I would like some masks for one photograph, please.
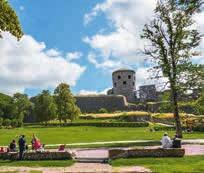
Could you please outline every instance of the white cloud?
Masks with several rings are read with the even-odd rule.
[[[108,90],[112,88],[107,88],[101,91],[96,91],[84,90],[80,90],[78,95],[101,95],[105,94],[106,95]]]
[[[68,52],[66,56],[67,60],[72,61],[70,60],[75,60],[81,58],[83,56],[82,52],[69,52],[69,54]]]
[[[32,37],[28,35],[24,35],[20,41],[18,42],[15,37],[8,33],[3,33],[3,37],[0,41],[0,92],[12,93],[17,92],[23,92],[27,88],[42,88],[44,89],[52,87],[56,87],[56,85],[62,82],[66,82],[72,86],[74,86],[81,75],[85,71],[85,67],[83,67],[76,63],[71,62],[64,57],[62,55],[60,52],[54,49],[50,49],[46,50],[46,45],[42,42],[38,42]]]
[[[168,80],[166,78],[162,78],[156,79],[154,75],[155,75],[151,70],[150,68],[141,68],[143,67],[136,69],[136,86],[138,90],[140,88],[138,87],[144,85],[148,85],[155,84],[158,91],[159,90],[163,90],[165,86],[165,89],[169,86],[167,85],[166,84]]]
[[[86,37],[82,40],[86,43],[89,44],[92,49],[91,51],[94,51],[97,57],[100,57],[101,64],[107,64],[107,62],[111,62],[117,66],[120,64],[127,66],[133,64],[139,66],[144,63],[144,56],[142,52],[144,45],[144,41],[140,37],[141,32],[144,25],[152,16],[154,7],[155,7],[156,1],[154,0],[151,1],[147,0],[139,1],[141,0],[106,0],[105,2],[97,4],[90,13],[84,16],[84,21],[86,25],[93,20],[99,13],[105,14],[108,23],[110,23],[113,28],[112,32],[104,34],[98,33],[90,37]],[[105,66],[101,66],[102,69]]]
[[[89,62],[93,63],[97,67],[103,68],[107,69],[109,67],[113,68],[112,63],[116,69],[119,63],[123,66],[134,65],[141,68],[145,62],[145,57],[142,52],[143,48],[144,50],[145,41],[140,38],[141,33],[145,23],[148,23],[153,15],[153,10],[155,9],[156,1],[157,0],[104,0],[104,2],[97,4],[89,13],[84,16],[84,22],[86,25],[93,21],[97,16],[97,15],[104,14],[106,18],[107,22],[111,28],[109,33],[106,32],[104,33],[99,32],[94,35],[87,37],[83,38],[83,41],[88,44],[91,48],[90,54],[95,54],[96,59]],[[204,11],[194,17],[198,24],[198,27],[203,35],[204,25]],[[197,63],[203,63],[203,59],[197,59]],[[204,46],[204,42],[203,42],[200,49],[203,51]],[[105,64],[110,64],[111,61],[111,65]]]

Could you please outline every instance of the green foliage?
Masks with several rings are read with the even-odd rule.
[[[0,93],[0,117],[1,117],[5,119],[6,118],[10,119],[14,117],[15,108],[14,107],[12,97],[9,96],[4,94]]]
[[[177,130],[177,134],[182,138],[182,132],[180,119],[179,115],[178,104],[178,95],[179,91],[183,91],[187,90],[191,88],[199,87],[203,82],[201,75],[202,70],[201,66],[192,63],[191,58],[196,55],[195,48],[200,44],[201,38],[201,34],[193,27],[194,23],[193,16],[194,15],[201,10],[202,0],[187,1],[175,0],[163,0],[158,2],[155,11],[155,16],[153,20],[148,24],[146,24],[143,30],[142,38],[146,39],[150,42],[149,46],[145,50],[145,54],[153,60],[157,65],[153,69],[156,73],[154,74],[161,74],[158,72],[162,72],[162,76],[155,76],[156,78],[165,77],[167,78],[170,85],[171,93],[172,109],[173,109]]]
[[[32,104],[28,98],[27,95],[18,93],[17,93],[15,94],[14,94],[13,98],[13,102],[15,109],[15,117],[13,118],[23,121],[25,116],[29,116],[28,115],[30,112],[32,108]]]
[[[166,113],[171,112],[173,111],[172,104],[173,103],[169,102],[165,101],[167,102],[161,102],[160,106],[158,110],[158,112],[162,113]]]
[[[198,113],[198,114],[203,115],[204,115],[204,92],[203,90],[201,97],[196,101],[195,106]]]
[[[35,106],[35,111],[37,118],[37,120],[43,122],[47,122],[56,118],[57,118],[57,107],[54,101],[54,98],[50,95],[49,91],[44,90],[43,92],[42,90],[42,93],[38,95]]]
[[[204,123],[200,123],[198,124],[194,127],[193,128],[194,131],[197,131],[204,132]]]
[[[103,108],[100,108],[98,112],[99,113],[108,113],[107,109]]]
[[[11,121],[11,126],[17,128],[18,127],[22,127],[23,123],[22,120],[18,119],[14,119],[12,120]]]
[[[3,122],[3,118],[0,117],[0,128],[2,126]]]
[[[67,121],[67,120],[71,120],[72,121],[77,118],[80,114],[81,113],[79,108],[77,107],[75,103],[76,101],[71,92],[70,89],[69,85],[68,85],[64,83],[60,83],[62,84],[58,85],[54,92],[54,95],[58,110],[58,117],[60,121],[68,122]]]
[[[2,125],[7,127],[11,125],[11,120],[9,119],[4,119]]]
[[[0,0],[0,38],[1,36],[1,31],[7,31],[11,33],[13,35],[19,39],[22,37],[23,33],[21,29],[21,27],[17,16],[14,10],[12,9],[7,0]]]

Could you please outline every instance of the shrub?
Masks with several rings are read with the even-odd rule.
[[[103,108],[101,108],[101,110],[100,108],[98,112],[101,113],[108,113],[107,109]]]
[[[13,119],[11,122],[11,126],[14,127],[20,127],[24,124],[23,123],[22,121],[17,119]]]
[[[2,126],[3,122],[3,118],[0,117],[0,126]]]
[[[4,119],[2,125],[7,127],[11,125],[11,120],[9,119]]]
[[[118,117],[115,118],[120,118],[118,119],[123,120],[129,122],[139,122],[146,121],[150,121],[151,117],[151,115],[149,113],[145,112],[127,112],[129,113],[124,113],[122,114]]]
[[[204,123],[200,123],[196,125],[193,129],[195,131],[204,132]]]

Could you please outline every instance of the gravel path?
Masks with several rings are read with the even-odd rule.
[[[118,173],[130,173],[134,172],[141,173],[147,173],[152,171],[143,167],[138,166],[132,167],[123,167],[113,168],[109,165],[108,164],[92,163],[77,163],[73,165],[73,166],[65,168],[37,168],[19,167],[1,167],[0,173],[1,172],[12,171],[16,171],[19,173],[28,173],[31,171],[40,171],[44,173],[113,173],[111,172]]]

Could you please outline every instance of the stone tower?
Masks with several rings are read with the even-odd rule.
[[[136,91],[135,87],[136,75],[134,70],[126,69],[120,69],[115,71],[114,71],[112,75],[113,87],[113,89],[109,91],[109,93],[107,94],[121,95],[125,96],[128,102],[134,102],[136,100],[135,89]]]

